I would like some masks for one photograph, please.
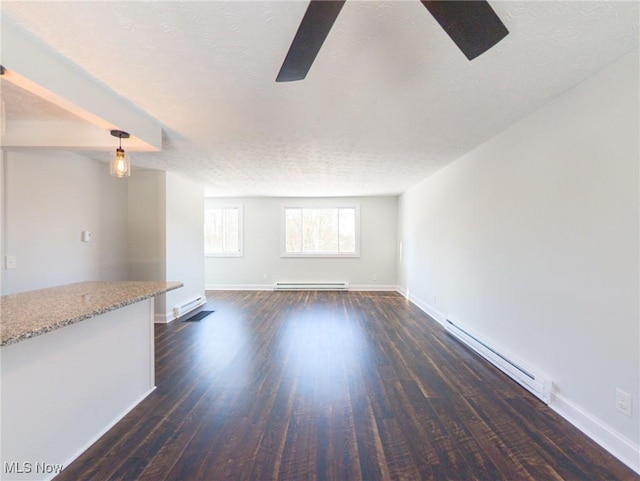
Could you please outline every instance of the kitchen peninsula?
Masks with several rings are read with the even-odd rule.
[[[1,480],[51,479],[151,392],[155,388],[153,311],[154,297],[183,286],[178,282],[116,281],[112,282],[85,282],[0,297],[1,431]]]

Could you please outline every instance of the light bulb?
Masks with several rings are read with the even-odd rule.
[[[128,159],[125,152],[122,148],[118,148],[115,153],[115,155],[111,163],[111,175],[118,177],[125,177],[130,176],[130,168]]]

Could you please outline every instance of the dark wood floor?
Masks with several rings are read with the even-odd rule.
[[[505,480],[636,480],[640,478],[528,393],[447,335],[437,323],[395,293],[355,292],[215,292],[209,297],[209,307],[217,311],[200,322],[156,325],[156,390],[91,448],[60,474],[56,481],[100,480],[199,481],[255,479],[259,480]]]

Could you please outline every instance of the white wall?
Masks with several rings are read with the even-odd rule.
[[[166,173],[158,170],[136,170],[128,180],[129,187],[128,222],[128,280],[161,281],[166,280],[166,211],[165,207],[166,199]],[[155,312],[166,313],[165,296],[155,296]]]
[[[154,170],[138,170],[128,180],[129,184],[128,227],[128,245],[129,279],[134,280],[151,280],[155,281],[165,279],[165,231],[166,227],[165,212],[165,194],[166,172]]]
[[[204,295],[204,261],[203,257],[204,249],[204,207],[203,203],[204,193],[203,186],[187,180],[173,174],[166,173],[166,281],[180,281],[185,285],[180,289],[165,293],[167,310]]]
[[[172,308],[200,296],[204,296],[204,266],[203,255],[204,249],[203,228],[204,210],[203,201],[204,195],[203,186],[166,172],[154,170],[136,170],[129,179],[129,220],[128,225],[129,267],[129,280],[155,280],[178,281],[184,284],[182,288],[156,297],[155,308],[156,321],[165,322],[173,319]]]
[[[17,269],[3,271],[2,293],[7,294],[87,280],[113,280],[126,278],[126,240],[127,190],[126,181],[109,177],[107,165],[68,152],[48,151],[5,151],[3,200],[4,204],[3,235],[4,239],[4,254],[17,256]],[[92,241],[88,243],[81,242],[81,233],[84,229],[92,232]]]
[[[206,203],[242,204],[244,213],[244,256],[231,258],[209,257],[205,258],[205,285],[210,289],[231,287],[242,288],[271,288],[274,281],[348,281],[353,287],[360,287],[396,289],[396,270],[397,197],[369,197],[305,199],[265,197],[235,199],[207,198]],[[360,207],[361,231],[361,256],[357,258],[301,258],[281,257],[281,205],[301,202],[325,205],[331,205],[340,200],[349,203],[358,203]],[[373,280],[374,274],[378,280]]]
[[[549,375],[554,382],[555,400],[551,405],[638,470],[638,443],[640,439],[639,186],[638,55],[635,51],[405,193],[399,201],[401,256],[398,281],[409,297],[436,317],[455,319]],[[628,417],[615,410],[614,395],[616,386],[633,395],[633,417]]]

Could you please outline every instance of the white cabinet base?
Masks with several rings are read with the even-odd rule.
[[[67,466],[154,389],[154,368],[153,297],[48,333],[28,340],[0,348],[1,398],[0,480],[47,480],[53,478],[59,469]]]

